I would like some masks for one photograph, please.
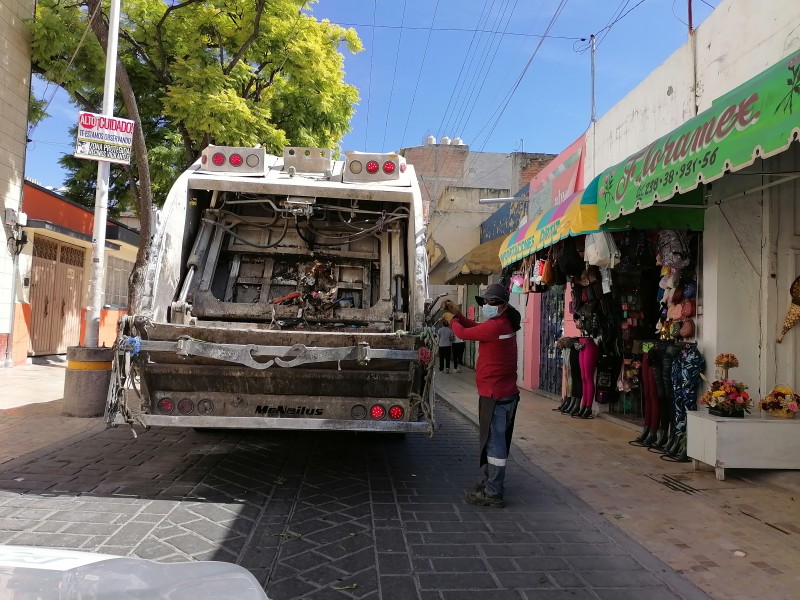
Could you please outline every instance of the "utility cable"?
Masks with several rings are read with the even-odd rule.
[[[391,113],[391,109],[393,94],[400,54],[400,49],[403,33],[403,28],[405,17],[407,2],[407,0],[404,0],[401,18],[400,33],[399,32],[397,47],[395,53],[395,59],[389,96],[389,100],[387,109],[383,135],[381,146],[381,150],[386,151],[385,145],[389,119]],[[375,27],[374,22],[372,27]]]
[[[63,71],[61,78],[54,84],[56,85],[49,99],[46,103],[43,109],[43,113],[47,115],[47,111],[55,96],[58,90],[61,86],[65,77],[77,56],[77,54],[81,49],[91,27],[91,23],[96,16],[102,3],[98,3],[94,10],[87,20],[87,24],[79,41],[67,65]],[[32,135],[36,128],[36,125],[28,131],[28,138]]]
[[[503,103],[481,129],[475,137],[477,139],[489,123],[494,119],[492,126],[487,133],[483,143],[480,147],[479,151],[483,149],[497,126],[515,93],[519,87],[521,83],[543,44],[545,37],[542,37],[537,44],[532,54],[512,87],[506,95]],[[547,35],[555,24],[569,0],[561,0],[549,22],[543,35]]]
[[[426,58],[428,52],[429,44],[432,32],[439,6],[441,0],[437,0],[434,10],[430,29],[428,30],[428,34],[418,75],[412,97],[406,121],[401,139],[401,148],[404,144],[404,143],[408,126],[413,109],[414,104]]]
[[[488,33],[496,34],[501,33],[510,36],[537,38],[545,37],[549,39],[578,40],[585,39],[580,37],[566,36],[557,36],[553,35],[543,36],[539,34],[516,32],[503,32],[496,30],[490,30],[477,28],[437,27],[430,28],[428,27],[420,27],[400,25],[384,25],[374,24],[376,25],[353,23],[335,23],[338,25],[345,27],[370,28],[371,27],[387,29],[414,30],[418,30],[442,32]]]
[[[365,125],[365,132],[364,151],[367,152],[367,145],[369,124],[370,106],[372,76],[373,70],[373,63],[374,51],[376,44],[376,31],[374,27],[374,24],[376,20],[377,4],[377,0],[373,0],[373,18],[372,41],[370,52],[370,64],[367,93],[367,105]]]

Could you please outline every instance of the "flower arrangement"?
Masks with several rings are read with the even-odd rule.
[[[735,354],[729,353],[724,353],[718,355],[715,360],[715,365],[725,369],[735,368],[739,366],[739,362]]]
[[[700,397],[700,403],[714,409],[718,412],[736,414],[750,413],[749,409],[752,405],[752,400],[747,391],[748,387],[744,383],[730,379],[723,379],[712,382],[709,389]]]
[[[715,360],[715,365],[718,367],[717,372],[717,379],[723,380],[728,378],[728,373],[729,369],[738,367],[739,363],[738,358],[733,353],[724,353],[718,355]]]
[[[776,416],[781,416],[785,418],[793,418],[796,413],[800,410],[800,395],[794,393],[792,389],[784,385],[774,386],[772,391],[759,402],[759,408],[763,411],[767,411]]]

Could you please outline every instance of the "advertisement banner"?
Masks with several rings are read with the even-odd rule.
[[[79,116],[74,157],[100,161],[105,161],[123,164],[130,164],[131,151],[133,138],[134,122],[130,120],[80,111]]]
[[[716,100],[710,108],[614,167],[608,169],[601,174],[598,194],[599,220],[601,224],[637,210],[669,199],[678,193],[685,193],[723,176],[726,171],[736,171],[751,165],[758,158],[765,158],[784,151],[800,133],[800,52],[797,52]]]
[[[584,153],[585,139],[583,134],[542,169],[531,181],[529,190],[528,221],[534,220],[547,211],[563,202],[583,186],[582,158]]]

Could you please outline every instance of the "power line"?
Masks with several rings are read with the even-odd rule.
[[[503,34],[511,36],[538,38],[559,39],[584,41],[587,38],[567,36],[556,36],[515,32],[513,32],[475,28],[472,29],[468,28],[446,27],[447,28],[407,26],[402,25],[390,25],[347,23],[336,23],[339,25],[345,27],[374,28],[378,28],[408,30],[421,30],[426,31],[449,32],[480,33]]]
[[[504,35],[501,35],[492,55],[487,68],[484,70],[483,77],[477,87],[477,91],[474,96],[468,110],[464,116],[463,123],[459,120],[457,123],[457,129],[466,129],[472,117],[476,105],[481,93],[485,88],[485,84],[489,74],[491,71],[503,40]],[[506,22],[506,29],[510,23],[519,0],[515,0],[514,4]]]
[[[381,150],[385,150],[385,143],[388,127],[388,123],[391,112],[391,108],[396,77],[400,54],[400,47],[403,34],[402,27],[404,23],[407,3],[407,0],[404,0],[401,21],[401,27],[398,39],[397,47],[395,53],[395,60],[389,96],[388,106],[387,108]]]
[[[477,27],[473,32],[468,49],[464,56],[461,67],[450,95],[437,132],[437,139],[443,130],[450,106],[456,94],[456,90],[460,81],[463,88],[463,81],[460,79],[463,73],[469,57],[472,51],[474,41],[478,31]],[[489,5],[489,3],[484,3],[484,6],[478,18],[478,24],[479,26],[486,9]],[[447,122],[449,123],[449,118]]]
[[[429,29],[421,63],[410,106],[401,141],[401,147],[403,146],[415,99],[425,62],[427,54],[432,31],[439,5],[440,0],[437,0],[434,10],[430,29]]]
[[[480,148],[479,151],[485,146],[498,124],[513,96],[519,87],[524,77],[538,53],[546,38],[542,36],[537,44],[531,56],[514,84],[507,94],[503,104],[495,112],[492,116],[497,115]],[[546,36],[555,24],[566,5],[569,0],[561,0],[549,22],[543,35]],[[476,134],[476,140],[486,127],[486,125]]]
[[[365,128],[365,134],[364,151],[367,151],[367,146],[369,122],[370,107],[371,89],[373,66],[374,49],[376,44],[376,32],[373,27],[372,34],[372,42],[370,50],[370,64],[367,95],[367,106]],[[376,19],[377,5],[377,0],[373,0],[373,25]]]

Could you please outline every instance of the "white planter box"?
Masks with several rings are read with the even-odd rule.
[[[800,419],[776,419],[758,411],[741,419],[711,416],[704,407],[699,411],[689,411],[687,419],[687,454],[693,461],[695,470],[699,469],[701,462],[715,467],[717,480],[725,480],[724,468],[783,469],[800,469]]]

